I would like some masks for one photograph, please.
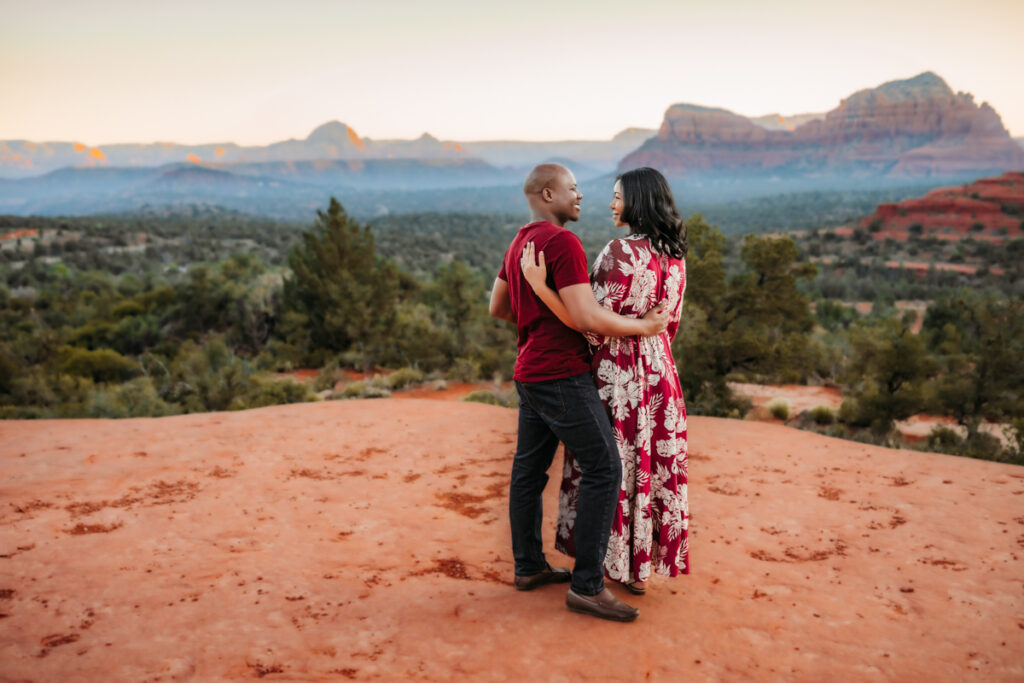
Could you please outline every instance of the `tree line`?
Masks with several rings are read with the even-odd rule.
[[[321,369],[315,388],[329,388],[344,369],[402,368],[402,382],[430,376],[464,380],[509,379],[515,356],[515,331],[487,315],[487,296],[502,253],[518,224],[507,217],[493,217],[475,243],[472,219],[460,219],[448,243],[431,214],[414,219],[403,250],[401,219],[392,217],[389,229],[371,228],[351,218],[334,199],[308,229],[287,233],[286,227],[265,225],[273,239],[291,239],[286,258],[272,260],[259,247],[207,262],[110,272],[26,255],[21,267],[0,266],[0,416],[10,418],[143,416],[244,408],[316,399],[310,388],[274,374],[298,368]],[[835,414],[823,408],[792,418],[795,424],[834,435],[895,444],[894,422],[920,412],[948,415],[965,428],[966,438],[948,429],[935,431],[926,446],[932,449],[1021,463],[1024,408],[1024,306],[1019,298],[950,287],[928,308],[920,333],[912,332],[913,319],[883,307],[867,318],[804,291],[817,273],[790,237],[749,236],[731,241],[697,214],[687,221],[690,245],[684,315],[673,349],[690,413],[742,417],[751,407],[730,389],[730,381],[835,384],[843,388],[844,403]],[[443,255],[430,270],[382,255],[381,242],[404,254],[431,240]],[[987,420],[1017,424],[1005,446],[980,427]],[[604,243],[605,235],[583,234],[590,256]],[[191,227],[195,243],[213,238]],[[232,219],[214,228],[230,235]],[[129,258],[148,259],[145,250]]]

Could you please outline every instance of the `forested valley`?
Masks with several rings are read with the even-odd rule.
[[[7,418],[126,417],[238,409],[310,400],[376,396],[424,380],[496,382],[480,399],[506,404],[514,399],[500,384],[510,378],[515,355],[515,330],[487,315],[487,297],[504,250],[525,216],[510,214],[413,213],[356,221],[334,199],[309,223],[281,222],[210,207],[69,218],[0,217],[0,416]],[[977,241],[881,243],[869,249],[862,233],[846,238],[828,230],[802,230],[784,234],[730,236],[696,214],[687,219],[690,247],[683,323],[672,347],[691,414],[744,417],[751,405],[732,391],[730,382],[821,384],[841,387],[845,401],[837,412],[823,406],[791,418],[791,424],[833,435],[895,446],[894,422],[921,412],[949,416],[965,429],[936,428],[921,448],[1024,464],[1024,275],[1021,271],[1022,239],[995,245]],[[591,259],[615,233],[610,223],[585,217],[577,230]],[[970,274],[933,268],[923,272],[891,265],[926,251],[936,260],[978,264]],[[317,369],[316,381],[305,385],[282,374],[299,369]],[[987,421],[1009,424],[1004,441],[979,428]],[[356,371],[367,376],[334,392],[338,380]],[[925,302],[922,313],[897,306],[907,298]],[[871,303],[868,314],[853,305]]]

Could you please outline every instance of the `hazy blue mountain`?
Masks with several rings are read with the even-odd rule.
[[[184,145],[172,143],[122,144],[91,146],[78,142],[37,142],[22,140],[0,141],[0,178],[21,178],[38,176],[63,167],[156,167],[173,163],[232,164],[255,164],[273,162],[368,160],[481,160],[492,166],[505,167],[516,173],[552,158],[560,158],[596,174],[611,171],[623,156],[641,145],[655,131],[642,129],[626,129],[610,140],[585,140],[542,142],[503,141],[463,143],[455,141],[442,141],[426,133],[412,140],[363,138],[344,122],[332,121],[317,127],[305,139],[290,139],[263,146],[241,146],[231,143]]]

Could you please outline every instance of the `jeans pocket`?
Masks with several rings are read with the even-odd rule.
[[[565,408],[560,383],[556,382],[530,382],[518,383],[531,408],[547,420],[557,420],[565,414]]]

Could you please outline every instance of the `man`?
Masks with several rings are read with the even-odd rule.
[[[590,371],[589,351],[583,335],[561,323],[521,276],[520,257],[528,241],[546,256],[549,285],[558,292],[577,328],[609,336],[655,336],[667,326],[666,311],[659,305],[640,320],[620,316],[598,305],[590,286],[585,254],[579,238],[563,226],[579,219],[581,196],[572,172],[554,163],[536,166],[524,182],[524,193],[530,206],[532,222],[521,228],[509,247],[491,293],[490,314],[517,324],[518,350],[514,376],[520,399],[518,441],[511,476],[509,509],[515,567],[515,588],[526,591],[550,583],[572,582],[565,601],[569,610],[617,621],[634,621],[640,612],[617,599],[604,585],[603,564],[621,480],[621,462],[609,421]],[[582,471],[575,530],[576,560],[573,572],[547,564],[542,547],[542,494],[559,440],[572,451]]]

